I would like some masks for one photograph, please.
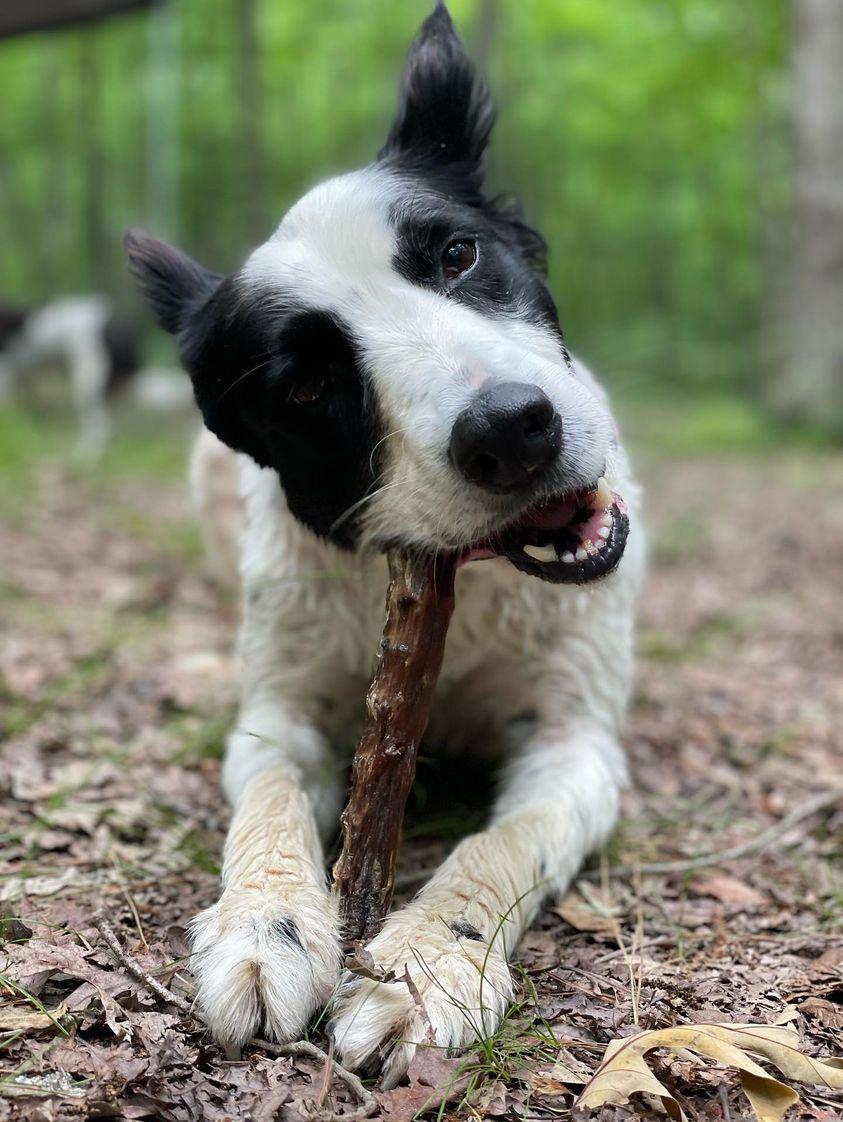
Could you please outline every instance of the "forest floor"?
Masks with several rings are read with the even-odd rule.
[[[806,1055],[843,1054],[843,802],[830,799],[843,783],[843,455],[753,442],[739,450],[689,448],[674,440],[641,456],[652,540],[652,570],[641,620],[636,694],[626,739],[634,777],[622,824],[607,853],[558,907],[545,910],[520,946],[517,1001],[505,1026],[462,1060],[424,1051],[401,1088],[376,1094],[378,1116],[390,1122],[416,1118],[589,1118],[571,1107],[611,1042],[642,1030],[726,1022],[790,1026]],[[329,1118],[356,1110],[359,1098],[314,1055],[275,1056],[256,1046],[227,1059],[188,1011],[171,1006],[115,959],[94,919],[98,909],[141,971],[187,1001],[192,993],[185,923],[214,899],[227,814],[219,784],[220,750],[236,699],[232,644],[237,614],[207,579],[184,485],[185,429],[124,434],[96,469],[73,463],[66,438],[10,413],[0,415],[0,1070],[0,1118],[35,1122],[96,1117],[186,1120]],[[693,1120],[752,1118],[736,1068],[704,1061],[679,1047],[649,1056],[651,1067]],[[443,854],[452,838],[478,821],[478,808],[437,808],[434,791],[446,784],[435,760],[422,766],[401,862],[405,886]],[[843,1092],[790,1079],[801,1099],[788,1118],[843,1119]],[[665,1117],[658,1099],[645,1095],[626,1107],[604,1107],[594,1118]],[[751,844],[743,857],[727,852],[773,829],[770,845]],[[679,861],[679,870],[653,875],[646,865]],[[309,1039],[327,1048],[319,1023]]]

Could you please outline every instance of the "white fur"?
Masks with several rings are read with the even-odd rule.
[[[552,332],[516,318],[491,318],[408,283],[393,270],[388,208],[400,184],[382,173],[363,172],[320,187],[295,207],[273,238],[250,258],[243,275],[264,287],[294,285],[301,298],[342,315],[357,335],[393,438],[382,492],[366,506],[366,541],[388,535],[431,544],[467,544],[500,523],[503,506],[461,482],[448,464],[446,449],[452,422],[480,381],[495,377],[538,382],[562,413],[568,486],[590,483],[602,472],[629,505],[631,528],[626,553],[616,573],[595,587],[555,586],[520,573],[504,560],[473,562],[458,573],[454,616],[433,712],[432,733],[453,752],[479,746],[491,755],[508,749],[508,761],[487,828],[463,841],[412,903],[390,916],[370,948],[376,962],[415,983],[340,979],[334,910],[325,882],[317,830],[336,829],[343,763],[327,746],[351,743],[381,630],[386,564],[374,549],[347,554],[318,539],[290,516],[277,476],[241,458],[241,485],[246,514],[240,565],[244,611],[240,644],[243,677],[242,704],[224,767],[224,783],[236,810],[225,852],[222,901],[197,921],[198,1000],[211,1027],[220,1038],[242,1041],[258,1030],[286,1039],[296,1035],[338,981],[332,1029],[340,1059],[356,1067],[381,1058],[388,1083],[399,1079],[419,1043],[460,1049],[497,1026],[513,993],[507,963],[545,896],[563,891],[586,854],[604,844],[614,825],[627,772],[618,736],[629,692],[633,611],[642,569],[643,541],[637,517],[638,494],[601,390],[584,367],[570,373]],[[207,474],[236,459],[205,436],[203,453],[194,462],[194,482],[205,497],[214,491]],[[305,951],[272,937],[271,920],[281,914],[295,920]],[[475,929],[483,941],[455,934],[453,923]],[[215,536],[226,533],[221,514]]]

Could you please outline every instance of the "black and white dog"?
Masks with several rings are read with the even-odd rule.
[[[123,388],[138,372],[138,342],[133,327],[117,313],[109,300],[101,295],[79,295],[60,298],[30,309],[0,305],[0,394],[10,395],[20,380],[47,365],[58,364],[67,372],[77,419],[79,448],[87,454],[99,454],[107,439],[110,427],[108,402],[115,392]]]
[[[373,165],[319,185],[303,197],[235,275],[223,279],[141,231],[126,236],[132,267],[162,326],[176,335],[207,427],[232,453],[207,434],[194,461],[194,481],[207,497],[236,462],[246,513],[239,557],[243,594],[241,710],[228,744],[222,775],[234,812],[225,851],[221,900],[194,921],[199,1004],[216,1036],[241,1043],[258,1031],[290,1041],[331,998],[333,1039],[344,1064],[382,1068],[387,1086],[401,1076],[420,1042],[459,1050],[497,1026],[513,993],[508,960],[545,897],[563,891],[587,853],[604,844],[615,822],[626,770],[618,735],[629,692],[633,614],[644,544],[636,516],[637,492],[604,395],[587,370],[569,359],[545,276],[544,242],[514,211],[483,194],[483,161],[493,122],[492,106],[441,3],[410,48],[397,118]],[[328,890],[320,835],[336,831],[344,765],[332,757],[331,743],[347,742],[349,723],[359,720],[383,620],[386,543],[460,552],[456,604],[430,732],[434,745],[509,755],[487,828],[461,842],[413,901],[390,916],[369,948],[377,964],[411,976],[416,987],[341,976],[335,908]]]

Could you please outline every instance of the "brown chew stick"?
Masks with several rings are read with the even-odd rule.
[[[390,579],[386,605],[386,620],[376,669],[368,692],[365,725],[353,764],[352,790],[342,818],[343,849],[334,869],[334,888],[339,900],[345,946],[374,936],[391,903],[397,852],[406,801],[414,780],[418,746],[428,724],[433,695],[442,662],[446,635],[454,605],[455,554],[424,555],[390,551],[388,555]]]

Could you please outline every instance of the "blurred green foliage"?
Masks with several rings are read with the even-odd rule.
[[[780,241],[788,200],[788,30],[784,3],[755,0],[452,0],[452,13],[467,42],[486,60],[501,113],[489,171],[492,189],[517,193],[550,242],[552,279],[570,344],[628,394],[753,391],[762,373],[759,346],[767,296],[764,280]],[[430,3],[380,0],[175,0],[155,13],[0,44],[0,299],[22,301],[101,286],[131,300],[119,239],[128,224],[147,224],[217,268],[235,268],[258,237],[267,235],[296,195],[316,179],[369,160],[387,131],[404,53]],[[254,12],[254,41],[244,41],[243,22]]]

